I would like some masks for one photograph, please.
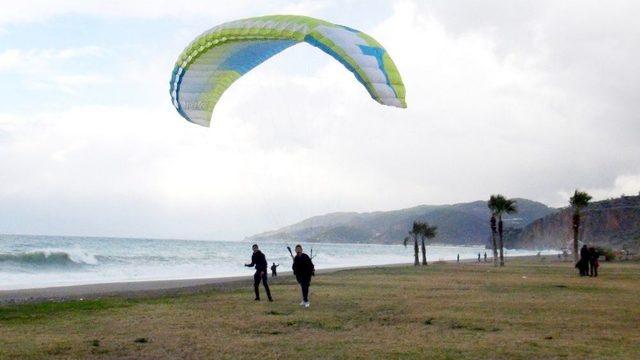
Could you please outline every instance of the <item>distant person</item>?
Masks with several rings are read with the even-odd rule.
[[[597,277],[598,275],[597,268],[598,270],[599,264],[598,260],[599,254],[595,247],[590,247],[589,250],[589,275],[593,277]]]
[[[252,246],[253,253],[250,264],[245,264],[245,266],[250,267],[255,266],[256,271],[254,275],[254,281],[255,301],[260,301],[259,287],[261,281],[264,286],[268,299],[271,303],[273,301],[268,284],[267,279],[268,263],[265,256],[259,249],[257,243]]]
[[[279,265],[280,264],[273,263],[271,267],[272,275],[272,277],[277,277],[277,268]]]
[[[461,262],[460,261],[460,256],[461,255],[457,254],[457,263]]]
[[[481,253],[478,253],[477,261],[480,262],[481,262]]]
[[[580,276],[587,276],[588,274],[589,260],[590,254],[588,249],[586,245],[583,245],[580,251],[580,258],[578,262],[576,263],[575,267],[579,269]]]
[[[295,248],[295,252],[296,254],[293,260],[292,270],[297,280],[301,287],[303,301],[299,304],[307,308],[310,306],[308,296],[311,279],[315,272],[314,264],[309,256],[303,252],[302,246],[298,244]]]
[[[487,260],[487,254],[488,253],[484,252],[484,261],[486,264]]]

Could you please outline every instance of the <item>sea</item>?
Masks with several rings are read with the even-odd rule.
[[[211,241],[123,238],[18,235],[0,235],[0,290],[24,289],[86,284],[141,281],[228,277],[253,274],[253,270],[243,265],[250,262],[252,243],[233,241]],[[373,265],[413,263],[413,246],[364,244],[302,243],[308,255],[313,251],[313,261],[318,269]],[[455,260],[459,253],[461,259],[477,259],[478,254],[486,252],[491,262],[491,252],[482,246],[458,246],[430,245],[426,249],[428,261]],[[294,247],[294,243],[270,242],[259,244],[270,265],[275,262],[281,272],[290,270],[292,261],[286,246]],[[535,255],[539,251],[517,250],[507,250],[506,256],[520,256]],[[550,250],[541,253],[552,254],[557,253]]]

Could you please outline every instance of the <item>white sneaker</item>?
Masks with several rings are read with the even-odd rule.
[[[310,303],[308,302],[304,302],[304,306],[305,308],[309,308],[310,307]]]
[[[305,304],[305,302],[303,301],[302,302],[301,301],[299,305],[301,306],[304,306]]]

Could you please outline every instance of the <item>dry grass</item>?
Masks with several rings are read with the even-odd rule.
[[[298,287],[290,280],[273,287],[276,303],[254,303],[250,288],[142,300],[112,299],[0,307],[0,358],[36,358],[57,356],[63,358],[101,357],[106,358],[319,358],[523,358],[640,358],[640,263],[603,264],[601,278],[578,278],[569,263],[541,263],[536,260],[513,260],[503,269],[496,269],[488,264],[437,264],[424,268],[403,267],[353,270],[318,276],[312,285],[311,309],[300,309]]]

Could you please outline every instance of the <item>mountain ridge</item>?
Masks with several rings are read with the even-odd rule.
[[[489,221],[490,213],[485,201],[479,200],[471,202],[437,205],[420,205],[396,210],[364,212],[335,212],[311,217],[290,225],[274,230],[263,232],[244,239],[250,241],[275,241],[282,240],[308,242],[346,242],[386,244],[397,244],[401,243],[413,221],[425,221],[438,226],[438,235],[433,241],[438,243],[456,245],[471,245],[486,244],[490,235]],[[518,197],[519,213],[515,215],[506,215],[504,219],[507,226],[520,227],[557,210],[542,203]]]

